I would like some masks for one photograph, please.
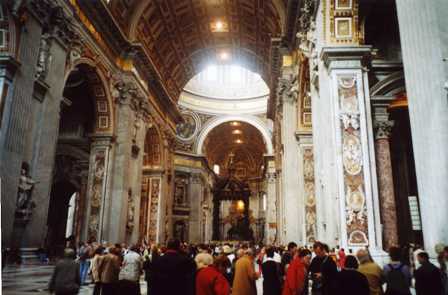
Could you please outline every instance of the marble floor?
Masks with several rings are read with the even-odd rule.
[[[9,295],[42,294],[49,294],[48,289],[48,283],[52,273],[54,266],[48,265],[31,265],[14,266],[7,266],[2,270],[1,285],[2,294]],[[79,293],[81,295],[93,294],[93,284],[82,287]],[[146,282],[141,279],[141,287],[142,295],[146,295]]]
[[[42,294],[49,294],[48,289],[48,283],[52,273],[54,266],[33,264],[33,265],[25,264],[27,265],[15,266],[7,266],[2,270],[1,285],[1,294],[9,295]],[[79,293],[81,295],[89,295],[93,293],[93,284],[82,287]],[[143,280],[140,281],[142,295],[146,295],[146,282]],[[258,294],[262,294],[262,281],[260,278],[257,283]]]

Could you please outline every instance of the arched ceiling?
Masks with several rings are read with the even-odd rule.
[[[284,2],[277,0],[112,0],[109,5],[114,18],[128,35],[130,40],[142,44],[162,78],[171,97],[177,100],[185,84],[211,62],[215,62],[220,54],[224,51],[230,57],[226,62],[237,63],[259,73],[269,84],[271,64],[271,38],[280,37],[282,30],[282,18],[284,18]],[[224,25],[224,32],[214,32],[212,27],[219,19]]]
[[[220,166],[221,174],[226,175],[230,155],[234,154],[234,163],[237,170],[237,176],[243,177],[256,177],[261,176],[263,161],[263,156],[266,152],[266,145],[259,130],[253,126],[247,123],[239,121],[233,121],[220,124],[211,131],[205,140],[203,148],[203,153],[207,158],[209,164],[212,169],[215,164]],[[240,131],[240,134],[235,134],[236,129]]]

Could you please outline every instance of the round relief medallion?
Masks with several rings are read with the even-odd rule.
[[[365,202],[365,196],[363,192],[359,186],[358,189],[354,191],[349,190],[347,193],[347,203],[352,211],[356,213],[360,212],[363,210]]]
[[[182,117],[184,121],[176,125],[176,133],[178,138],[184,141],[187,141],[192,140],[197,133],[199,129],[199,120],[195,114],[191,112],[188,112],[184,111],[186,112],[182,112]]]
[[[360,173],[362,168],[362,154],[361,145],[359,140],[356,136],[352,135],[345,135],[343,142],[343,162],[344,168],[347,173],[351,175],[356,175]]]

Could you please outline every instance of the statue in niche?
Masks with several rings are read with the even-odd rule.
[[[29,175],[29,164],[23,161],[21,169],[21,174],[19,180],[18,193],[16,207],[16,215],[21,218],[25,219],[25,220],[29,219],[32,210],[35,206],[34,202],[31,201],[32,193],[34,186],[37,182],[32,179]]]
[[[128,206],[127,223],[126,227],[128,232],[132,232],[132,231],[134,227],[134,214],[135,208],[134,201],[131,188],[128,191]]]

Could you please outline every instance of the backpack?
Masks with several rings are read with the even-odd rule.
[[[386,277],[386,280],[387,286],[385,295],[411,294],[410,293],[408,281],[408,280],[402,271],[402,267],[405,265],[401,264],[397,267],[395,267],[391,264],[387,264],[390,269]]]

